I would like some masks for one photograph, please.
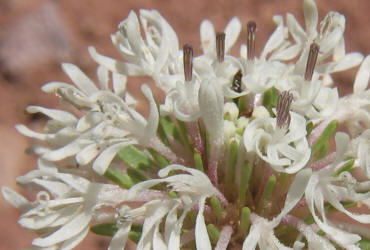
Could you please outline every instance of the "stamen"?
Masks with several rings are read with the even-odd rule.
[[[310,47],[309,55],[308,56],[306,68],[305,75],[304,77],[306,81],[311,81],[316,63],[318,55],[320,48],[318,44],[314,43],[312,43]]]
[[[241,85],[242,73],[240,69],[234,76],[231,88],[236,92],[240,93],[241,91],[242,93]]]
[[[279,95],[277,106],[276,108],[277,112],[277,125],[279,128],[283,128],[285,126],[286,128],[289,127],[290,123],[290,112],[289,114],[290,106],[291,104],[293,99],[293,95],[287,91],[285,91],[280,94]]]
[[[217,58],[220,63],[224,61],[225,51],[225,33],[217,33],[216,38],[216,42]]]
[[[192,79],[193,59],[193,49],[191,45],[186,44],[186,45],[183,46],[183,59],[185,82],[190,82]]]
[[[253,21],[249,21],[247,24],[247,54],[248,60],[253,60],[255,56],[255,43],[256,27],[256,23]]]

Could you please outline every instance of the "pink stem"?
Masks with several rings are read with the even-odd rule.
[[[229,245],[230,239],[233,232],[233,230],[231,226],[227,225],[223,227],[220,233],[219,239],[215,248],[215,250],[226,250],[228,245]]]
[[[287,214],[282,218],[281,223],[289,225],[296,228],[301,232],[308,230],[304,228],[311,228],[316,234],[319,230],[319,229],[317,225],[313,224],[314,225],[309,225],[305,224],[305,222],[299,219],[294,216]]]
[[[211,181],[211,182],[217,189],[218,185],[218,176],[217,172],[218,168],[218,159],[216,159],[214,154],[211,154],[210,160],[208,166],[208,176]]]
[[[258,191],[258,193],[256,197],[258,197],[257,201],[258,200],[260,199],[262,195],[268,180],[271,175],[272,175],[273,171],[271,167],[267,166],[264,172],[264,174],[262,182]]]
[[[187,128],[190,135],[192,139],[193,145],[197,152],[198,152],[202,155],[202,159],[204,155],[205,157],[205,148],[199,130],[197,123],[198,122],[190,122],[192,123],[187,123]]]
[[[323,168],[334,162],[334,161],[336,157],[336,153],[334,152],[322,159],[312,164],[311,167],[313,171],[318,171]]]
[[[179,157],[170,150],[161,140],[156,137],[150,141],[149,147],[150,146],[164,156],[172,163],[181,164],[182,166],[185,162],[185,160]]]
[[[307,206],[307,200],[304,198],[298,202],[296,206],[296,208],[301,208]]]
[[[309,147],[310,146],[314,145],[313,144],[319,137],[325,129],[327,126],[332,120],[330,119],[321,123],[314,129],[313,130],[308,138]]]

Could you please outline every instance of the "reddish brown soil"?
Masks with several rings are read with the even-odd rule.
[[[58,65],[63,61],[77,63],[90,77],[95,77],[95,63],[88,57],[87,46],[92,45],[104,54],[119,57],[110,42],[110,34],[114,33],[119,22],[126,17],[131,8],[136,11],[141,8],[158,9],[178,33],[180,44],[191,43],[198,53],[200,51],[199,32],[199,25],[202,19],[207,18],[214,22],[218,30],[222,30],[231,17],[237,16],[245,23],[252,18],[258,23],[258,38],[257,51],[260,51],[268,36],[274,28],[271,15],[292,12],[302,21],[301,1],[297,0],[202,0],[190,0],[186,1],[174,0],[154,0],[150,1],[138,0],[107,1],[93,0],[66,0],[62,1],[40,0],[27,1],[21,0],[1,0],[0,6],[0,164],[2,171],[0,179],[1,186],[8,186],[25,193],[22,189],[16,186],[15,177],[35,168],[35,158],[23,153],[31,141],[15,132],[14,124],[22,123],[39,130],[44,122],[42,117],[29,115],[24,110],[27,105],[38,105],[55,107],[59,104],[55,96],[42,93],[39,89],[42,84],[51,81],[68,81]],[[322,0],[318,2],[321,18],[330,10],[337,10],[347,16],[346,43],[348,51],[360,51],[364,54],[369,54],[370,50],[370,5],[370,1]],[[8,250],[18,249],[29,246],[34,235],[21,228],[16,222],[20,213],[7,204],[1,196],[0,209],[1,220],[0,227],[0,249]],[[105,249],[108,243],[107,238],[90,236],[76,249]],[[354,71],[337,75],[341,94],[351,87]],[[130,83],[129,88],[135,92],[137,81]],[[241,36],[245,37],[245,30]]]

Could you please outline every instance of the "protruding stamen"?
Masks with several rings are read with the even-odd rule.
[[[277,106],[276,108],[277,112],[277,125],[279,128],[283,128],[284,126],[287,128],[289,127],[290,123],[290,112],[289,114],[291,104],[293,99],[293,95],[287,91],[285,91],[280,94],[279,95]]]
[[[241,85],[242,73],[240,69],[234,76],[231,88],[236,92],[240,93],[241,91],[242,93]]]
[[[217,33],[216,38],[216,44],[217,56],[218,62],[222,62],[224,61],[225,51],[225,33]]]
[[[187,44],[183,46],[183,59],[185,82],[190,82],[192,79],[193,59],[193,47]]]
[[[255,56],[255,43],[256,27],[256,23],[253,21],[249,21],[247,24],[247,54],[248,60],[253,60]]]
[[[318,44],[314,43],[312,43],[310,47],[306,68],[305,75],[304,77],[306,81],[311,81],[316,63],[318,55],[320,48]]]

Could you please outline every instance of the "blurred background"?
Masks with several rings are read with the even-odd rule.
[[[34,200],[33,196],[16,186],[15,178],[35,168],[37,163],[35,157],[25,154],[25,150],[32,143],[29,139],[18,134],[14,128],[15,124],[21,123],[40,131],[45,121],[45,116],[26,114],[25,109],[27,105],[39,105],[49,107],[58,107],[58,99],[53,95],[47,95],[39,90],[44,83],[51,81],[63,81],[70,82],[60,69],[60,62],[70,62],[76,64],[94,80],[96,65],[90,58],[86,47],[94,45],[101,54],[119,58],[110,40],[110,34],[114,33],[119,22],[125,19],[131,9],[136,11],[141,8],[156,9],[164,16],[178,34],[180,46],[186,43],[192,44],[196,54],[200,54],[199,26],[202,20],[207,18],[214,22],[216,29],[221,31],[233,16],[238,16],[245,26],[246,22],[252,19],[257,22],[257,54],[261,51],[268,37],[275,27],[271,17],[275,14],[293,13],[303,26],[302,0],[201,0],[155,0],[151,1],[137,0],[111,0],[107,1],[95,0],[62,0],[58,1],[44,0],[0,0],[0,167],[2,171],[0,178],[0,186],[8,186]],[[370,1],[326,0],[317,0],[321,20],[329,10],[337,10],[346,16],[346,49],[351,52],[358,51],[366,55],[370,53]],[[21,228],[16,222],[20,213],[4,201],[1,195],[0,200],[0,249],[8,250],[19,249],[29,246],[35,235]],[[341,95],[351,89],[356,69],[334,76]],[[91,235],[76,249],[106,249],[110,239]],[[139,81],[129,81],[129,89],[140,99],[142,94],[137,93]],[[240,39],[245,39],[247,30],[243,30]],[[238,46],[234,46],[234,53],[238,52]],[[145,111],[142,105],[139,110]]]

